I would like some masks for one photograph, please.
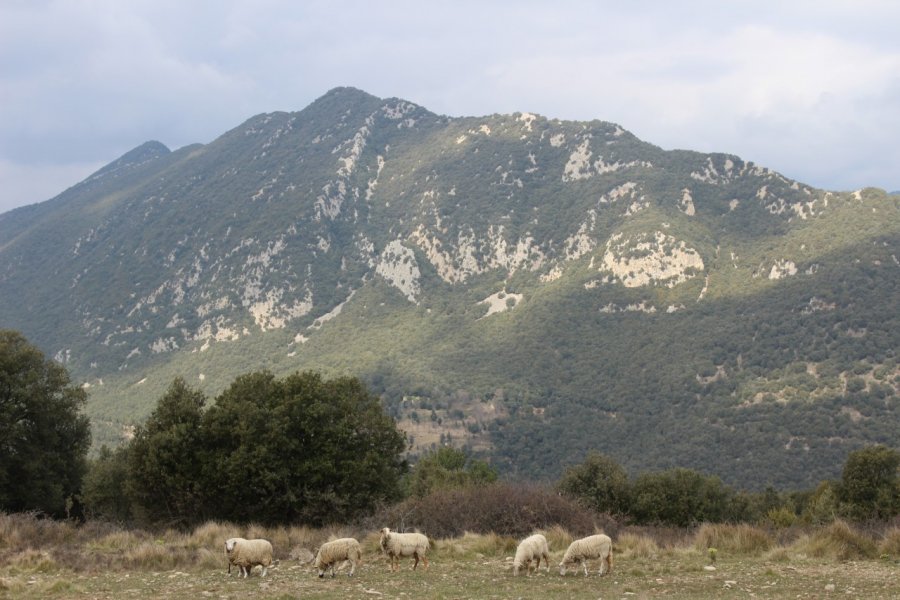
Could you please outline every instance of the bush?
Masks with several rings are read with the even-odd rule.
[[[497,483],[480,487],[446,490],[430,494],[422,498],[411,498],[378,513],[374,518],[374,528],[388,527],[398,531],[409,531],[416,529],[434,538],[459,536],[466,532],[491,533],[519,538],[538,530],[545,530],[557,525],[577,535],[593,533],[602,520],[592,512],[542,486],[527,484]],[[615,527],[615,521],[607,520],[605,525]]]

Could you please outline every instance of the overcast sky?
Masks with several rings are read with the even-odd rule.
[[[49,199],[146,140],[158,140],[173,149],[196,142],[207,143],[257,113],[300,110],[335,86],[354,86],[380,97],[400,97],[447,116],[473,116],[522,111],[559,119],[612,121],[659,147],[732,153],[816,187],[846,191],[868,186],[900,191],[900,1],[738,1],[455,1],[127,0],[0,0],[0,211]]]

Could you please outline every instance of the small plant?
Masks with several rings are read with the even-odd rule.
[[[717,554],[717,549],[713,547],[709,547],[711,548],[708,548],[708,555],[710,563],[711,564],[716,564]]]

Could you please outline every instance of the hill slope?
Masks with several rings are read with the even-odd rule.
[[[846,453],[864,443],[896,442],[900,342],[900,198],[872,188],[849,194],[817,190],[731,155],[661,150],[609,122],[564,122],[525,113],[474,118],[445,118],[404,100],[377,98],[352,88],[337,88],[299,112],[257,115],[211,143],[171,151],[155,141],[144,144],[50,201],[0,215],[0,326],[19,329],[88,385],[97,441],[115,442],[127,427],[147,415],[172,378],[179,375],[213,395],[240,373],[265,368],[280,374],[308,368],[360,376],[377,391],[419,448],[447,441],[469,444],[513,476],[554,477],[592,448],[611,454],[632,472],[678,465],[696,468],[747,487],[810,485],[836,474]]]

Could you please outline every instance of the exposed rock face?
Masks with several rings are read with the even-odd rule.
[[[658,285],[670,288],[701,274],[704,269],[704,263],[699,253],[685,243],[660,231],[627,236],[619,234],[612,237],[607,243],[600,270],[609,272],[616,281],[627,287]]]

